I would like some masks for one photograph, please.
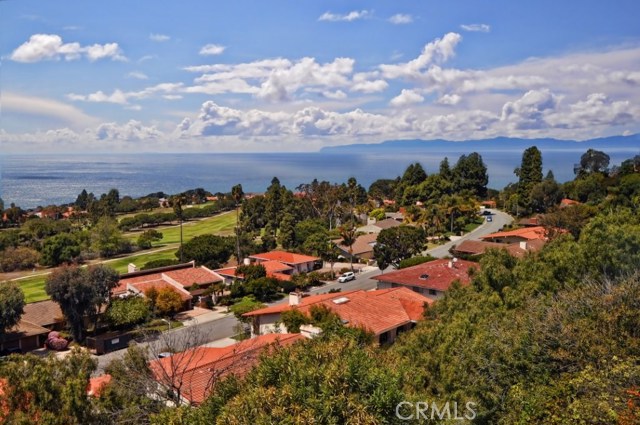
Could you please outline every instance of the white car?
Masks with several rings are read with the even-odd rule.
[[[354,272],[345,272],[347,273],[343,273],[338,279],[338,282],[342,283],[347,282],[351,280],[355,280],[356,278]]]

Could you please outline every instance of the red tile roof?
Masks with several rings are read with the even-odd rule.
[[[422,317],[425,303],[432,303],[432,300],[406,288],[392,288],[383,290],[367,291],[356,291],[310,296],[302,299],[299,305],[281,304],[253,311],[245,314],[246,317],[257,316],[268,314],[281,313],[295,308],[305,314],[310,314],[311,307],[315,305],[323,305],[338,315],[348,326],[364,328],[378,335],[390,330],[418,320]]]
[[[298,334],[267,334],[221,348],[199,347],[164,358],[150,362],[150,367],[156,379],[166,386],[180,389],[181,396],[193,404],[199,404],[206,399],[212,387],[214,381],[230,374],[241,376],[245,375],[258,361],[261,354],[271,346],[275,345],[286,346],[305,338]]]
[[[99,398],[104,387],[110,383],[112,378],[110,374],[106,374],[96,377],[90,378],[89,383],[87,390],[87,395],[97,397]]]
[[[251,258],[263,261],[267,261],[271,260],[276,261],[287,264],[298,264],[316,261],[320,258],[300,254],[292,253],[284,251],[270,251],[270,252],[251,255],[250,258]]]
[[[518,237],[529,240],[539,239],[546,240],[547,238],[547,232],[545,228],[541,226],[537,226],[535,227],[530,227],[507,231],[494,233],[483,236],[481,236],[481,239],[493,239],[511,237]]]
[[[270,260],[259,263],[259,265],[262,265],[265,269],[267,277],[272,277],[281,280],[287,281],[291,280],[292,275],[281,272],[288,272],[294,269],[286,264],[276,261]],[[215,272],[220,275],[233,278],[237,277],[242,278],[244,277],[237,274],[237,267],[228,267],[221,269],[216,269]]]
[[[195,268],[189,268],[164,272],[163,274],[173,279],[178,282],[183,286],[187,288],[195,284],[203,285],[220,282],[222,279],[212,271],[205,267],[199,267]]]
[[[581,202],[573,200],[567,198],[563,198],[560,203],[560,207],[565,207],[575,205],[580,205],[581,203]]]
[[[180,290],[170,283],[162,279],[158,279],[158,280],[136,283],[130,285],[143,294],[145,294],[152,287],[159,291],[159,290],[164,289],[170,289],[178,293],[183,301],[187,301],[193,298],[186,290]]]
[[[408,286],[413,286],[441,291],[446,291],[455,280],[459,280],[463,284],[468,284],[471,280],[468,274],[470,268],[480,269],[480,264],[470,261],[460,260],[453,262],[447,259],[440,259],[429,262],[379,275],[373,278],[379,281]],[[449,267],[450,261],[453,266]]]
[[[512,255],[519,258],[524,257],[527,252],[531,251],[535,252],[540,250],[545,244],[545,240],[536,239],[531,240],[527,240],[525,249],[521,248],[520,243],[512,243],[510,244],[493,242],[465,240],[454,248],[454,252],[463,254],[476,255],[484,254],[488,249],[505,249]]]

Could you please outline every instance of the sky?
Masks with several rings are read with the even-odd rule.
[[[481,139],[503,136],[530,138],[547,137],[577,140],[640,132],[640,3],[636,0],[582,0],[518,2],[512,0],[390,1],[249,0],[215,1],[114,0],[107,2],[31,0],[0,0],[0,149],[4,152],[250,152],[315,151],[325,146],[403,139]]]

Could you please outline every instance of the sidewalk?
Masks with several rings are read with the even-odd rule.
[[[191,310],[180,313],[185,318],[178,318],[178,320],[182,321],[184,326],[193,326],[193,325],[205,323],[217,320],[232,315],[228,311],[227,307],[217,307],[211,310],[198,307],[195,307]]]

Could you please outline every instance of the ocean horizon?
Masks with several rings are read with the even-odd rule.
[[[83,189],[98,196],[113,188],[118,189],[121,196],[138,197],[160,191],[170,194],[201,187],[213,193],[230,191],[233,185],[241,183],[245,192],[264,192],[274,176],[290,190],[315,179],[341,183],[354,176],[366,189],[376,179],[398,177],[411,163],[420,162],[428,173],[437,172],[439,164],[446,155],[453,167],[460,155],[469,153],[460,145],[441,152],[398,151],[393,153],[371,150],[358,153],[329,153],[321,152],[299,153],[199,153],[67,154],[4,154],[0,156],[0,194],[6,206],[13,203],[25,209],[54,204],[72,203]],[[512,171],[521,164],[522,149],[480,152],[488,169],[490,188],[500,189],[517,179]],[[544,172],[552,170],[557,180],[563,182],[573,179],[573,165],[579,161],[584,149],[577,147],[573,149],[542,151]],[[638,149],[618,149],[608,153],[611,157],[611,165],[617,165],[636,154]]]

